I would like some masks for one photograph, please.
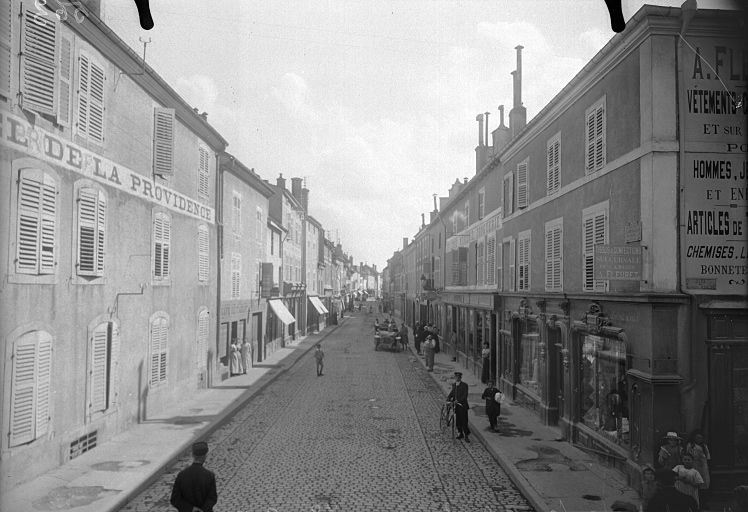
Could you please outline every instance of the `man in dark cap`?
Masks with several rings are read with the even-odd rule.
[[[216,480],[213,472],[203,467],[208,451],[208,445],[204,442],[197,442],[192,445],[193,464],[179,473],[174,483],[170,503],[180,512],[212,512],[217,500]]]
[[[471,432],[468,425],[468,411],[469,407],[468,400],[468,385],[461,380],[462,376],[462,372],[454,372],[455,382],[447,399],[449,401],[455,400],[456,404],[455,410],[456,420],[456,427],[459,433],[456,439],[461,439],[464,437],[466,443],[470,443],[469,436]]]

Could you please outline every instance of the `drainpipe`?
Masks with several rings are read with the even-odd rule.
[[[220,169],[220,158],[223,151],[218,151],[216,155],[215,203],[215,217],[217,238],[216,261],[217,280],[216,287],[216,306],[215,310],[216,326],[215,343],[214,348],[220,347],[220,326],[221,314],[220,310],[221,284],[221,264],[223,256],[222,251],[223,227],[223,207],[222,209],[223,200],[222,173]],[[219,366],[219,350],[216,350],[215,357],[213,361],[214,368],[211,370],[211,374],[215,375],[215,371]],[[208,387],[212,387],[212,382],[207,382]]]

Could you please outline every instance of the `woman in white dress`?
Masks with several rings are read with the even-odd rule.
[[[242,367],[240,355],[240,349],[235,338],[230,346],[231,355],[230,364],[230,376],[238,375],[242,373]]]
[[[243,340],[243,343],[240,350],[243,374],[246,374],[249,368],[253,367],[252,352],[252,346],[245,337]]]
[[[682,493],[691,496],[699,504],[699,489],[704,485],[704,481],[698,471],[694,468],[693,461],[693,457],[689,452],[684,452],[681,456],[682,464],[675,466],[672,471],[675,473],[676,480],[675,485],[676,489]]]

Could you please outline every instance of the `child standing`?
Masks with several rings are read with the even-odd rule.
[[[662,468],[671,470],[676,466],[681,464],[681,455],[682,449],[680,445],[681,438],[674,432],[669,432],[663,438],[666,442],[661,447],[658,457],[658,462]]]
[[[685,452],[681,454],[682,464],[675,466],[673,470],[676,479],[675,486],[677,490],[693,498],[699,505],[699,489],[703,486],[704,482],[699,473],[693,466],[693,456],[689,453]]]
[[[489,420],[491,431],[497,431],[497,419],[500,414],[501,405],[495,398],[500,391],[496,388],[491,380],[487,380],[487,386],[480,398],[485,399],[485,406],[486,414]]]
[[[318,344],[316,347],[315,357],[316,361],[317,376],[323,375],[322,371],[324,366],[323,362],[324,354],[321,348],[321,344]]]
[[[649,502],[657,491],[659,487],[655,479],[655,472],[654,467],[650,464],[644,464],[643,468],[642,495],[642,508],[647,511]]]
[[[699,502],[702,509],[708,509],[708,496],[710,484],[710,478],[708,464],[710,457],[710,453],[708,448],[704,441],[704,434],[702,430],[696,429],[690,435],[684,451],[693,455],[693,466],[700,474],[704,482],[703,486],[699,490]]]

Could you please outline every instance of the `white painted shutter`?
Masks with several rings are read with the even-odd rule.
[[[546,228],[545,238],[545,285],[546,291],[552,291],[553,289],[553,228]]]
[[[605,157],[605,118],[603,105],[601,105],[595,109],[595,156],[594,169],[597,170],[602,169],[605,165],[606,158]]]
[[[81,188],[79,192],[78,203],[78,275],[96,275],[96,258],[97,236],[96,232],[98,227],[97,216],[98,190],[91,188]]]
[[[516,275],[515,269],[516,267],[516,246],[515,239],[510,239],[509,250],[509,275],[508,277],[510,281],[509,291],[515,291]]]
[[[154,222],[154,278],[165,279],[169,277],[170,239],[170,219],[164,214],[160,212],[156,214]]]
[[[528,204],[528,182],[527,184],[528,174],[527,163],[523,162],[517,166],[517,190],[518,208],[525,208]]]
[[[12,2],[8,1],[4,1],[0,3],[0,94],[6,97],[10,97],[11,92],[12,74],[12,37],[11,33],[12,21]]]
[[[606,244],[606,216],[604,212],[597,214],[594,218],[594,245],[602,244]],[[606,291],[606,280],[594,280],[594,287],[595,291]],[[594,256],[594,249],[592,249],[593,254]]]
[[[209,313],[206,311],[202,311],[199,315],[197,332],[198,336],[197,343],[197,366],[198,370],[205,368],[207,365],[207,344],[209,333]]]
[[[18,218],[16,269],[18,273],[32,274],[37,275],[54,273],[55,268],[56,217],[57,185],[52,177],[40,170],[34,169],[23,169],[19,181]]]
[[[557,140],[548,145],[548,167],[547,171],[548,175],[547,189],[549,194],[554,193],[559,190],[560,184],[560,142]]]
[[[21,79],[22,107],[44,114],[56,115],[56,111],[57,55],[57,50],[59,35],[57,21],[53,16],[40,17],[44,22],[43,26],[34,22],[35,11],[33,7],[33,3],[29,3],[31,8],[26,7],[22,20]]]
[[[553,257],[552,286],[554,291],[561,291],[563,288],[563,249],[562,240],[563,230],[561,226],[556,226],[553,231],[552,248]]]
[[[241,255],[238,253],[232,253],[231,268],[232,281],[231,286],[231,298],[234,299],[239,298],[240,294],[241,270]]]
[[[50,400],[50,391],[52,351],[52,338],[50,334],[39,330],[38,334],[36,380],[36,419],[35,438],[38,438],[46,434],[49,428]]]
[[[508,210],[510,214],[514,212],[514,200],[513,202],[514,194],[514,174],[509,175],[508,201]]]
[[[478,285],[483,285],[485,277],[485,243],[482,238],[476,245],[476,255],[477,271],[476,280]]]
[[[202,225],[198,227],[198,280],[203,282],[208,280],[209,274],[209,238],[207,226]]]
[[[491,286],[495,285],[495,259],[496,243],[495,236],[490,236],[487,240],[486,273],[486,284]]]
[[[209,199],[209,153],[207,149],[201,146],[199,148],[199,158],[198,181],[198,194],[200,198]]]
[[[165,317],[158,317],[154,319],[151,328],[151,355],[150,382],[152,386],[157,385],[166,381],[167,373],[167,362],[166,357],[168,341],[168,323]]]
[[[606,287],[606,280],[595,280],[593,271],[594,257],[594,245],[606,243],[606,227],[607,221],[605,213],[601,213],[585,218],[583,224],[583,257],[584,279],[584,291],[605,291]]]
[[[73,42],[71,38],[61,36],[60,45],[60,59],[58,91],[57,123],[68,128],[71,124],[72,82],[73,65]]]
[[[530,238],[523,238],[518,240],[519,271],[518,290],[523,291],[529,290],[530,283],[529,276],[529,262]]]
[[[594,172],[595,152],[595,111],[593,110],[587,114],[585,127],[586,137],[586,154],[585,158],[586,162],[585,168],[587,173]]]
[[[102,323],[93,330],[91,341],[91,349],[92,353],[91,362],[91,385],[89,410],[89,415],[106,410],[107,406],[108,362],[108,345],[109,323]]]
[[[37,333],[33,332],[20,337],[14,344],[13,363],[11,390],[10,447],[30,442],[34,439],[35,415],[35,392]]]
[[[504,270],[503,261],[504,253],[503,249],[504,243],[497,241],[497,249],[496,258],[497,266],[496,270],[497,284],[497,289],[502,292],[504,283],[503,274],[503,268]]]
[[[154,173],[161,175],[173,175],[173,162],[175,119],[175,110],[168,108],[157,108],[154,109],[154,128],[153,151],[153,159]]]
[[[98,276],[102,276],[104,271],[106,250],[106,211],[107,213],[106,198],[103,193],[99,190],[97,208],[97,222],[96,255],[96,271]]]
[[[89,103],[88,131],[87,136],[89,141],[102,146],[104,140],[105,76],[104,68],[94,61],[89,60],[90,72]]]

